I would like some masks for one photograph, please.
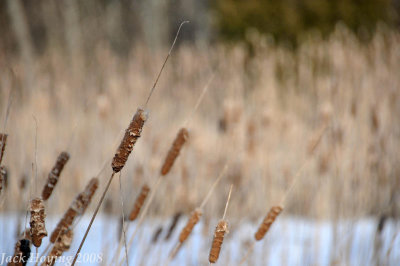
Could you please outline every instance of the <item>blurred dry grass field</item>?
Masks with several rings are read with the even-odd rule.
[[[386,215],[398,218],[400,214],[400,74],[400,34],[383,29],[379,30],[370,43],[362,43],[344,28],[339,27],[326,41],[312,36],[294,52],[276,46],[268,39],[254,33],[250,36],[254,49],[251,57],[244,46],[215,44],[206,49],[182,44],[174,53],[148,106],[150,114],[141,138],[122,173],[125,214],[129,212],[144,182],[152,184],[156,179],[166,153],[178,130],[187,118],[201,92],[213,73],[215,77],[201,106],[192,119],[188,128],[191,136],[180,157],[160,188],[149,211],[152,216],[168,218],[178,211],[188,213],[201,202],[228,157],[231,161],[227,176],[222,179],[211,198],[204,216],[207,220],[223,212],[226,197],[230,184],[234,184],[229,213],[231,217],[259,220],[271,206],[279,204],[292,182],[294,175],[305,161],[309,161],[288,199],[284,214],[292,214],[318,218],[338,219],[346,217],[377,216]],[[101,42],[88,56],[77,50],[75,54],[64,54],[51,49],[35,59],[28,69],[23,58],[7,57],[5,51],[0,51],[0,119],[4,120],[9,92],[13,93],[12,107],[6,130],[9,137],[3,164],[9,169],[8,187],[3,194],[5,201],[1,211],[24,211],[32,195],[38,196],[59,153],[66,149],[71,155],[47,208],[47,215],[61,215],[79,190],[107,164],[100,177],[100,191],[111,172],[110,162],[124,130],[136,108],[144,102],[166,52],[138,45],[127,58],[116,56]],[[119,216],[120,210],[118,182],[114,182],[102,211]],[[37,148],[38,190],[33,189],[32,164],[35,160],[35,116],[38,121]],[[309,150],[324,125],[329,126],[314,154],[310,155]],[[20,188],[23,179],[26,185],[22,192]],[[94,202],[101,196],[97,193]]]

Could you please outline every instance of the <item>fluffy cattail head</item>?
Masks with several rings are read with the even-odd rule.
[[[199,221],[202,214],[201,210],[199,209],[197,209],[193,212],[192,212],[191,216],[188,221],[184,228],[182,230],[180,234],[179,239],[180,243],[183,243],[188,237],[192,231],[194,227]]]
[[[176,159],[179,155],[180,151],[187,140],[189,136],[189,131],[185,128],[181,128],[178,133],[164,161],[164,163],[161,170],[161,175],[165,175],[168,174],[174,163]]]
[[[54,265],[55,261],[56,261],[57,257],[59,257],[66,251],[70,248],[72,242],[73,236],[73,232],[72,230],[68,228],[69,229],[64,229],[60,234],[56,240],[53,247],[45,261],[44,261],[42,265]]]
[[[210,263],[214,263],[218,260],[221,248],[224,238],[225,234],[227,231],[228,225],[226,221],[222,220],[220,220],[215,230],[211,250],[210,248],[209,261]]]
[[[53,190],[58,181],[58,180],[63,169],[68,160],[69,160],[70,156],[67,152],[62,152],[58,157],[56,163],[49,174],[47,182],[42,192],[42,196],[43,200],[46,200],[50,197]]]
[[[276,219],[278,215],[282,212],[283,208],[284,207],[279,206],[275,206],[270,209],[270,210],[255,234],[255,239],[258,241],[262,239],[268,231],[273,223]]]
[[[42,240],[43,237],[47,236],[47,232],[45,226],[45,218],[46,216],[43,201],[41,198],[35,198],[31,200],[30,211],[31,215],[30,220],[30,232],[32,240],[33,243],[35,247],[40,247]]]
[[[141,135],[142,129],[144,124],[147,119],[147,112],[140,108],[139,107],[133,118],[128,128],[126,129],[124,137],[120,144],[120,145],[112,161],[112,168],[115,173],[118,173],[124,166],[129,156],[132,151],[135,144]]]
[[[3,157],[6,145],[7,137],[9,135],[5,134],[1,134],[0,132],[0,164],[1,164]]]
[[[142,188],[139,195],[138,196],[135,201],[134,206],[130,214],[129,219],[130,221],[134,221],[138,216],[143,205],[150,191],[150,187],[146,184],[145,183],[142,187]]]
[[[31,253],[30,245],[30,241],[27,239],[21,239],[16,243],[15,248],[14,255],[11,260],[11,262],[7,265],[24,266],[27,264],[27,263],[30,257]]]
[[[98,187],[98,179],[93,177],[90,181],[83,192],[80,193],[73,202],[57,225],[57,226],[51,235],[50,240],[54,244],[58,237],[64,230],[66,230],[71,227],[76,217],[83,214],[88,206],[94,194]]]
[[[99,182],[98,178],[92,178],[89,182],[85,188],[85,190],[79,194],[72,204],[71,207],[72,208],[80,215],[82,215],[85,211],[90,203],[92,198],[98,187]]]

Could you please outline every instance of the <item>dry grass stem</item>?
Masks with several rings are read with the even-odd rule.
[[[33,243],[35,247],[40,247],[42,242],[42,238],[43,238],[48,235],[45,226],[45,220],[46,216],[43,201],[41,198],[34,198],[31,202],[30,207],[30,211],[31,215],[30,220],[30,233],[32,240]]]
[[[42,196],[43,200],[47,200],[51,195],[53,190],[57,183],[61,173],[65,165],[68,161],[70,157],[70,155],[66,152],[62,152],[58,157],[56,163],[49,174],[47,182],[43,189],[42,194]]]
[[[129,219],[131,221],[135,221],[138,216],[143,205],[150,191],[150,187],[146,184],[145,183],[142,187],[142,188],[139,195],[138,196],[135,201],[134,206],[130,214]]]
[[[189,131],[185,128],[181,128],[178,133],[166,157],[164,161],[164,163],[161,169],[161,175],[165,176],[166,175],[168,174],[171,169],[183,146],[187,140],[189,136]]]

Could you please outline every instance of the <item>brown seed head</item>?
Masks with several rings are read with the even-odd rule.
[[[273,223],[276,219],[278,215],[282,212],[283,208],[284,207],[279,206],[276,206],[272,207],[264,219],[262,223],[259,227],[257,232],[255,234],[255,239],[258,241],[262,239],[268,231]]]
[[[0,164],[1,164],[3,157],[6,145],[7,140],[7,136],[9,135],[5,134],[1,134],[0,132]]]
[[[15,246],[15,249],[14,254],[11,260],[12,261],[8,263],[8,265],[17,266],[22,266],[26,265],[31,255],[30,242],[28,239],[22,239],[18,240]]]
[[[35,198],[31,200],[30,211],[31,215],[30,220],[30,228],[31,226],[30,232],[32,240],[33,243],[35,247],[40,247],[42,240],[43,237],[47,236],[47,232],[45,226],[45,218],[46,216],[43,201],[41,198]]]
[[[209,256],[209,261],[210,263],[214,263],[218,260],[221,248],[224,238],[224,236],[227,231],[228,225],[226,221],[222,220],[220,220],[215,230],[212,245]]]
[[[189,136],[189,131],[185,128],[181,128],[178,133],[166,157],[164,161],[164,163],[161,170],[161,175],[167,175],[172,167],[176,159],[179,155],[180,151],[187,140]]]
[[[143,205],[150,191],[149,185],[145,184],[142,187],[140,194],[138,196],[135,201],[134,206],[130,214],[129,219],[130,221],[134,221],[138,216]]]
[[[6,177],[7,173],[5,167],[1,166],[0,167],[0,193],[1,193],[3,186],[3,182],[5,182]]]
[[[56,163],[53,167],[50,173],[49,173],[47,182],[44,188],[43,187],[42,196],[43,200],[47,200],[50,197],[53,190],[57,183],[61,173],[64,167],[68,160],[69,160],[70,156],[67,152],[62,152],[58,157]]]
[[[201,210],[199,209],[197,209],[193,212],[192,212],[191,216],[188,221],[186,225],[182,230],[180,234],[179,239],[180,243],[183,243],[188,237],[192,231],[194,227],[199,221],[202,214]]]
[[[140,138],[142,130],[144,124],[147,119],[147,112],[140,108],[138,108],[128,128],[126,129],[124,137],[120,144],[114,157],[112,163],[112,168],[115,173],[118,173],[124,166],[138,139]]]
[[[88,206],[94,194],[98,187],[98,179],[93,177],[90,181],[83,192],[80,193],[72,203],[62,218],[57,225],[57,226],[51,235],[50,240],[54,244],[57,238],[61,233],[62,231],[66,230],[71,227],[76,217],[83,214]]]
[[[49,254],[46,258],[42,265],[54,265],[55,261],[56,261],[57,257],[59,257],[66,251],[70,248],[72,242],[73,236],[73,231],[70,229],[64,229],[60,234],[56,240],[52,249]]]

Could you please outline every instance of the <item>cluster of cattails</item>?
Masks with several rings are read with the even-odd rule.
[[[55,229],[52,233],[50,237],[50,242],[55,243],[60,234],[65,230],[71,227],[76,217],[83,214],[90,203],[91,200],[98,187],[98,182],[99,182],[97,178],[92,178],[86,187],[84,191],[80,193],[72,203],[62,218],[57,225]]]
[[[129,216],[129,220],[132,221],[136,220],[145,201],[150,191],[150,187],[146,184],[144,184],[138,196],[135,201],[134,206]]]
[[[115,173],[120,172],[124,166],[129,156],[132,151],[135,144],[141,135],[142,129],[147,118],[147,112],[140,108],[139,107],[128,127],[125,132],[125,134],[122,140],[112,161],[112,168]]]
[[[49,174],[47,182],[43,189],[42,194],[42,198],[43,200],[47,200],[51,195],[53,190],[57,183],[61,173],[65,165],[68,161],[70,157],[70,155],[66,152],[62,152],[58,157],[56,163]]]
[[[274,222],[279,214],[283,211],[283,207],[279,206],[275,206],[270,209],[260,226],[255,234],[255,239],[258,241],[260,241],[265,235],[269,230],[271,226]]]
[[[60,232],[60,233],[55,242],[49,254],[46,258],[44,262],[41,264],[44,266],[50,265],[54,265],[56,261],[56,259],[62,255],[65,251],[69,250],[70,247],[72,242],[73,237],[73,233],[72,229],[68,228],[67,228]]]
[[[47,236],[47,232],[45,226],[45,218],[46,216],[43,201],[41,198],[34,198],[31,202],[30,207],[30,211],[31,215],[30,220],[30,235],[32,239],[33,245],[36,247],[40,247],[42,242],[42,239]]]
[[[30,241],[27,239],[21,239],[19,240],[18,240],[15,246],[14,254],[11,260],[8,264],[10,266],[25,266],[27,263],[29,259],[31,254]]]
[[[185,128],[181,128],[178,133],[166,157],[164,161],[164,163],[161,169],[161,175],[165,176],[166,175],[168,174],[174,163],[177,157],[178,157],[183,146],[187,140],[189,136],[189,131]]]

